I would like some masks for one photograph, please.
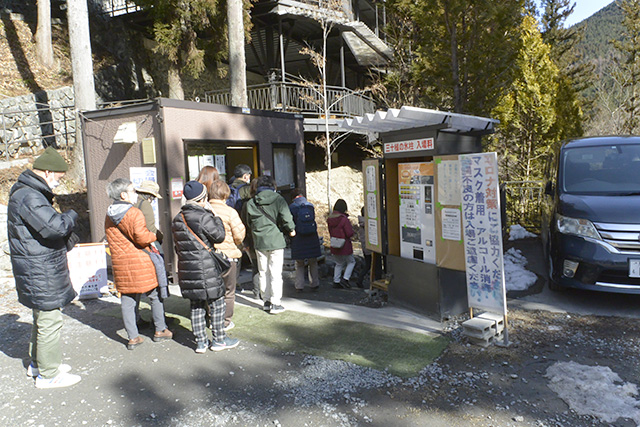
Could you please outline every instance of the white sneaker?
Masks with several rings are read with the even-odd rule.
[[[40,376],[36,377],[35,383],[35,387],[43,389],[54,388],[59,388],[71,386],[77,383],[81,380],[80,376],[68,373],[60,373],[55,377],[50,379],[46,379]]]
[[[39,374],[39,369],[34,367],[31,363],[27,368],[26,375],[29,377],[37,377]],[[70,372],[71,368],[71,366],[67,364],[60,364],[58,368],[60,374],[61,373],[66,373]]]
[[[225,332],[230,330],[234,328],[235,326],[234,322],[233,321],[229,321],[231,322],[225,327],[223,329]]]

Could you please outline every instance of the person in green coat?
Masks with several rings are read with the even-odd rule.
[[[246,207],[243,211],[243,221],[252,234],[254,248],[256,252],[261,296],[264,303],[263,310],[272,314],[277,314],[283,312],[284,308],[281,304],[283,286],[282,271],[286,243],[283,232],[292,237],[295,236],[295,225],[287,203],[284,198],[275,191],[275,183],[272,177],[263,175],[258,178],[256,195],[246,202]]]

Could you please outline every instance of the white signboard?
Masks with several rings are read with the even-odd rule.
[[[378,236],[378,222],[374,219],[368,219],[368,235],[367,233],[368,239],[368,243],[374,246],[378,246],[379,245]]]
[[[442,238],[448,240],[461,241],[461,213],[459,209],[451,208],[442,208]]]
[[[365,170],[366,176],[366,191],[369,192],[374,192],[377,190],[376,181],[376,170],[375,166],[367,166]]]
[[[384,154],[395,153],[401,153],[424,150],[434,150],[434,138],[423,138],[421,139],[413,140],[396,142],[384,143]]]
[[[455,160],[443,160],[437,164],[438,198],[438,202],[442,205],[460,205],[461,201],[460,188],[460,182],[459,161]]]
[[[467,289],[469,306],[506,314],[506,289],[505,289],[500,207],[497,160],[496,152],[459,155],[460,163],[462,207]]]
[[[130,167],[130,179],[135,187],[138,187],[144,181],[152,181],[158,184],[157,177],[157,172],[155,167]],[[158,201],[155,197],[151,204],[153,209],[156,228],[159,228],[159,214]]]
[[[107,269],[105,246],[104,242],[95,244],[85,244],[75,246],[72,250],[67,253],[68,264],[72,286],[78,294],[78,298],[82,299],[87,298],[96,298],[108,292]]]

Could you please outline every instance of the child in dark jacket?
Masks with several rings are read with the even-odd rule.
[[[356,263],[353,254],[351,238],[355,233],[347,215],[347,204],[345,200],[340,199],[335,202],[333,211],[329,216],[327,222],[331,238],[345,239],[343,246],[339,248],[331,246],[331,252],[336,263],[334,270],[333,284],[334,288],[350,288],[350,279]],[[344,269],[344,275],[342,274]]]
[[[182,295],[191,301],[191,315],[192,329],[196,339],[196,353],[205,353],[208,347],[214,352],[235,347],[239,344],[239,340],[228,337],[224,330],[225,302],[224,300],[225,288],[221,272],[209,251],[217,243],[224,242],[225,230],[221,219],[215,216],[211,210],[205,208],[207,201],[207,191],[203,184],[196,181],[190,181],[184,186],[183,194],[187,202],[173,220],[172,227],[175,249],[178,256],[178,277]],[[208,305],[211,318],[212,344],[208,340],[206,330],[206,309]]]

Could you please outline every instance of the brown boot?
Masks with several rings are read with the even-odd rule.
[[[133,350],[138,346],[144,342],[144,338],[141,336],[139,336],[135,338],[128,341],[127,345],[127,349],[129,350]]]
[[[153,339],[154,342],[159,342],[172,339],[173,334],[172,333],[169,329],[166,329],[160,332],[155,332]]]

